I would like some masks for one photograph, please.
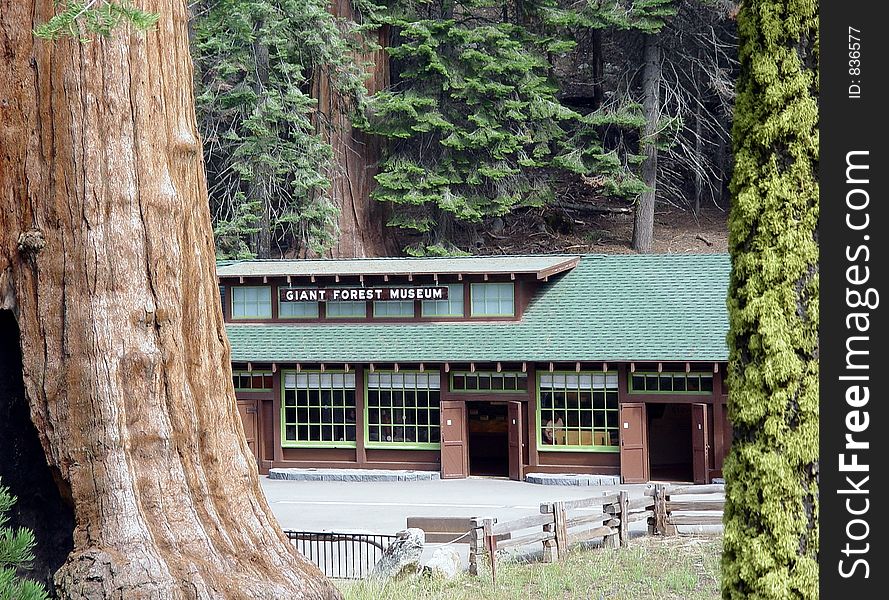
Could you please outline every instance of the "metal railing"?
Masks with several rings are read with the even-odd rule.
[[[285,530],[287,537],[304,556],[318,566],[327,577],[342,579],[361,579],[367,576],[390,543],[396,539],[395,535],[337,532],[316,532]]]

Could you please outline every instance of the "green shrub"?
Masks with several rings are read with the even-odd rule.
[[[4,486],[0,485],[0,600],[44,600],[48,598],[47,593],[41,585],[29,580],[20,578],[17,573],[19,569],[27,568],[33,557],[32,551],[35,543],[34,535],[30,530],[24,529],[15,530],[6,526],[9,519],[7,515],[16,500]]]

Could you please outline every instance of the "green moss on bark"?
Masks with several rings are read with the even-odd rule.
[[[729,411],[736,437],[724,468],[727,487],[722,593],[724,598],[767,599],[817,598],[818,594],[818,262],[818,142],[817,69],[818,3],[813,0],[759,0],[744,3],[738,16],[741,74],[738,84],[734,126],[735,168],[732,183],[733,204],[729,221],[732,270],[728,305],[730,318]]]

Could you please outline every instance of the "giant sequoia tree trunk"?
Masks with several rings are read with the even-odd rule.
[[[19,326],[24,389],[44,453],[74,511],[73,549],[54,579],[63,598],[332,598],[340,596],[318,570],[289,547],[267,505],[239,422],[230,376],[229,353],[219,304],[207,194],[194,111],[185,1],[143,0],[141,8],[161,14],[157,28],[142,36],[122,29],[90,43],[37,41],[31,31],[52,16],[53,0],[0,0],[0,308],[13,311]],[[28,503],[28,490],[16,490],[21,502]]]
[[[391,249],[385,234],[386,215],[384,206],[370,198],[381,155],[381,144],[378,137],[367,135],[351,126],[349,101],[333,88],[328,73],[322,68],[314,75],[312,95],[318,102],[318,116],[322,129],[333,149],[335,166],[331,178],[332,183],[330,193],[332,201],[339,208],[338,226],[339,232],[337,240],[327,253],[332,258],[386,256]],[[370,95],[388,86],[388,55],[381,49],[368,53],[354,53],[355,64],[371,63],[365,85]],[[336,16],[353,21],[356,16],[351,0],[332,0],[331,10]],[[378,45],[385,46],[386,33],[384,28],[379,31]]]
[[[647,253],[652,251],[654,234],[654,220],[657,176],[657,150],[656,141],[659,126],[660,106],[661,58],[659,39],[656,34],[645,35],[643,78],[643,110],[646,121],[642,140],[645,159],[642,164],[641,173],[643,181],[648,188],[641,196],[635,211],[633,237],[633,247],[637,252]]]

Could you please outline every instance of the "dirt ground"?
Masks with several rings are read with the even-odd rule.
[[[460,245],[465,248],[473,248],[476,254],[603,253],[631,253],[632,249],[633,212],[587,212],[549,208],[527,210],[503,220],[489,220]],[[697,217],[690,211],[660,204],[655,215],[654,251],[660,253],[726,253],[728,248],[727,213],[714,206],[704,207]],[[621,210],[621,205],[604,205],[608,209]]]

